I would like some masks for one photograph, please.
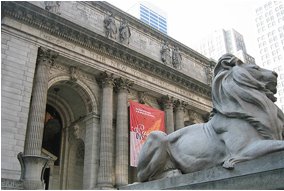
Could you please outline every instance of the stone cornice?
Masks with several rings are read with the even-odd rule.
[[[188,89],[193,92],[194,92],[203,97],[211,98],[211,88],[207,85],[192,78],[172,68],[166,66],[161,63],[154,60],[135,51],[124,46],[117,42],[115,42],[89,30],[67,20],[55,14],[49,12],[27,2],[2,2],[2,18],[7,16],[56,36],[72,42],[105,55],[119,60],[135,68],[161,78],[167,81],[173,82]]]

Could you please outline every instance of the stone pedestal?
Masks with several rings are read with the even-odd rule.
[[[142,183],[136,183],[126,186],[118,188],[121,190],[164,190],[162,189],[176,190],[180,189],[191,190],[195,189],[200,190],[238,190],[242,189],[249,190],[269,190],[284,189],[284,151],[281,151],[266,155],[256,159],[249,161],[243,162],[236,164],[235,168],[231,170],[225,169],[220,165],[212,168],[196,172],[163,179]]]
[[[45,184],[43,180],[43,174],[47,164],[49,160],[49,157],[44,157],[32,155],[23,155],[21,152],[17,155],[21,165],[21,181],[23,181],[23,188],[27,190],[40,190],[44,189]]]

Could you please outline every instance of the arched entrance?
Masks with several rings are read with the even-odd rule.
[[[61,80],[53,83],[48,90],[46,112],[45,129],[43,139],[43,151],[47,155],[49,155],[55,159],[52,164],[49,164],[44,176],[46,185],[46,189],[83,189],[83,179],[85,148],[85,125],[84,118],[93,110],[94,100],[91,96],[82,86],[75,82],[68,80]]]

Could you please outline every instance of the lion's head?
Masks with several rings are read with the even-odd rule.
[[[284,123],[284,115],[280,109],[273,103],[277,99],[273,96],[276,92],[277,76],[275,72],[261,68],[256,65],[244,63],[232,54],[224,54],[219,60],[214,70],[214,77],[212,85],[212,94],[213,106],[216,111],[228,117],[235,118],[240,118],[246,120],[254,126],[263,137],[270,139],[283,139]]]

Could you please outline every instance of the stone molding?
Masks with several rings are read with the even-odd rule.
[[[92,50],[94,50],[103,54],[122,61],[133,67],[159,77],[165,80],[170,81],[191,90],[192,91],[203,97],[210,98],[211,96],[211,90],[209,86],[178,71],[159,62],[149,58],[131,49],[127,48],[119,43],[115,42],[78,25],[71,22],[55,14],[49,13],[49,12],[27,2],[2,2],[2,18],[6,16],[10,17],[26,24],[34,27],[53,35],[78,44]]]

